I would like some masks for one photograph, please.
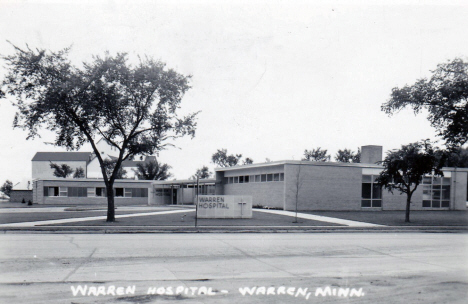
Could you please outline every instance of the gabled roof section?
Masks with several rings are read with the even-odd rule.
[[[90,152],[37,152],[33,158],[32,161],[53,161],[51,162],[58,161],[84,161],[89,162],[91,158],[92,153]]]

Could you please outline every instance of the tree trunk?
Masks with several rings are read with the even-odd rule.
[[[405,222],[410,222],[410,208],[411,200],[411,196],[409,193],[407,196],[406,209],[405,218]]]
[[[106,185],[107,197],[108,203],[107,220],[105,221],[110,222],[115,222],[115,212],[114,195],[113,184],[108,184],[110,185]]]

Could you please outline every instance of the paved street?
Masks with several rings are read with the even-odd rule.
[[[388,233],[296,234],[279,233],[275,234],[41,234],[5,234],[0,236],[0,302],[5,303],[167,303],[177,301],[186,303],[376,303],[466,303],[468,286],[468,234],[416,233],[392,234]],[[348,295],[344,296],[346,288],[350,288]]]

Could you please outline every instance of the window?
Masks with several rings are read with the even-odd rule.
[[[362,175],[362,194],[361,207],[366,208],[378,208],[382,207],[382,189],[379,184],[375,182],[377,175]]]
[[[235,176],[237,177],[234,177],[234,183],[239,183],[239,177]]]
[[[87,188],[83,187],[68,187],[68,196],[71,197],[86,197],[87,195]]]
[[[239,183],[244,183],[244,176],[239,176]]]
[[[450,187],[451,181],[450,177],[437,177],[425,176],[423,178],[422,185],[423,189],[422,206],[424,208],[450,208]]]
[[[269,182],[273,181],[273,174],[267,174],[267,182]]]
[[[122,188],[115,188],[115,197],[123,197],[124,195],[124,189]]]
[[[261,175],[255,175],[255,182],[261,182]]]
[[[250,181],[249,176],[245,176],[244,178],[244,182],[247,183],[249,183],[249,179]]]
[[[278,173],[274,174],[273,175],[273,181],[279,181],[280,180],[279,177],[280,174]]]
[[[44,187],[44,196],[52,197],[57,196],[59,196],[59,187]]]
[[[280,173],[280,181],[284,181],[284,173]]]
[[[133,197],[132,194],[132,189],[130,188],[125,188],[125,197]]]
[[[59,187],[59,196],[63,197],[67,197],[68,195],[67,187]]]
[[[107,196],[106,192],[106,188],[101,187],[97,187],[96,190],[96,196],[99,197],[105,197]]]

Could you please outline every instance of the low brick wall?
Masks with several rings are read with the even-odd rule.
[[[10,202],[22,202],[23,199],[23,197],[26,203],[30,200],[33,201],[33,191],[31,190],[12,190],[10,194]]]

